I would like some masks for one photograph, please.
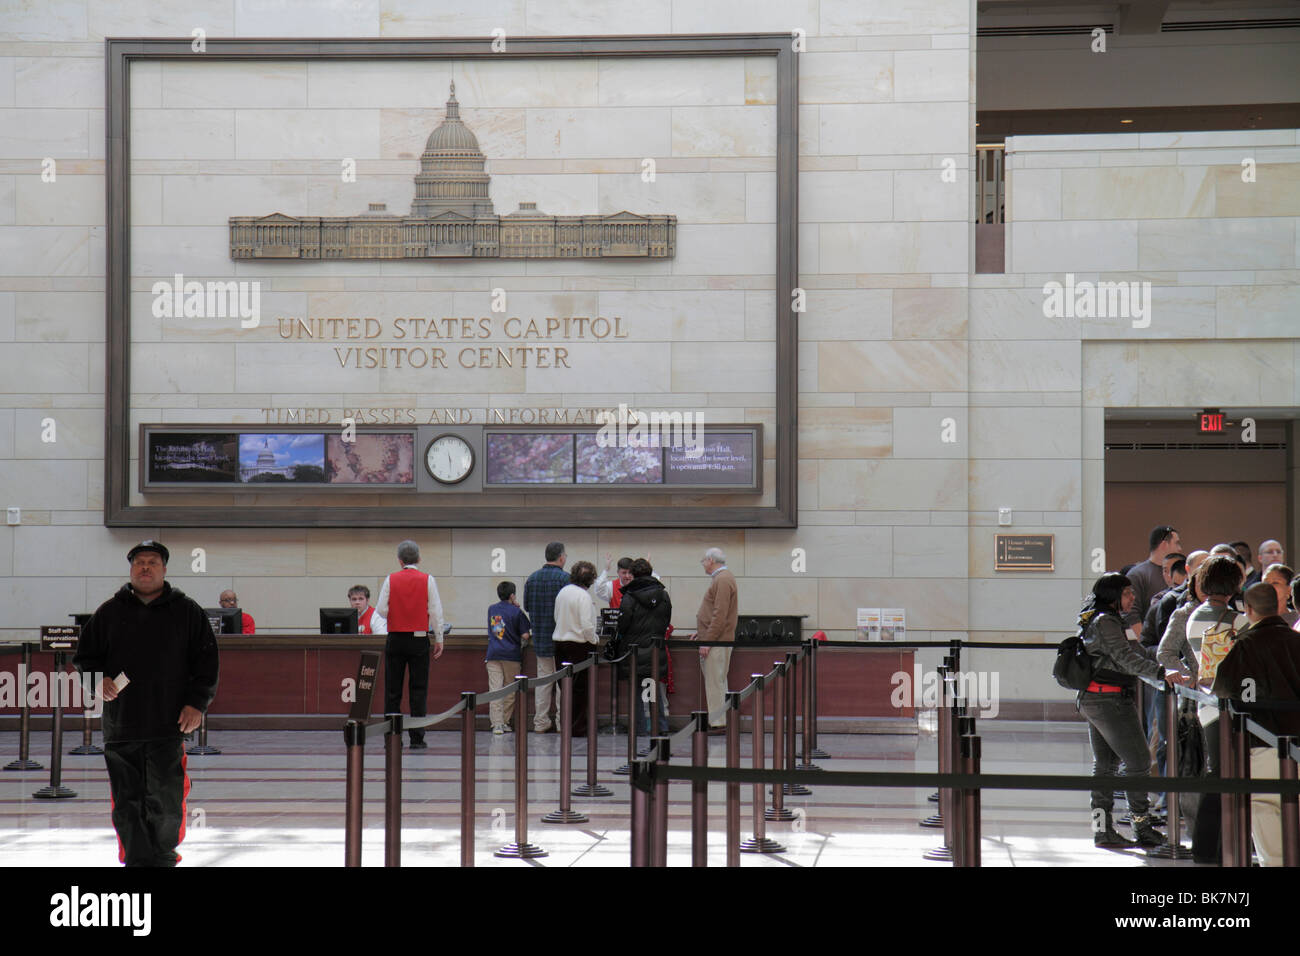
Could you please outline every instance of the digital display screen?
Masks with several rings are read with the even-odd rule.
[[[486,440],[486,468],[485,485],[519,484],[574,484],[574,435],[570,433],[521,432],[515,433],[497,433],[488,433]]]
[[[682,447],[666,449],[665,484],[751,486],[755,480],[756,457],[754,433],[750,432],[706,434],[701,447],[690,449]]]

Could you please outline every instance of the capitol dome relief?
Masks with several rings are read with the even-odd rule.
[[[490,176],[476,136],[463,122],[452,82],[443,120],[429,135],[414,180],[414,194],[409,216],[390,215],[383,204],[372,203],[368,212],[353,217],[295,217],[277,212],[259,217],[230,217],[230,257],[236,259],[568,258],[642,257],[671,259],[675,254],[675,215],[642,215],[625,211],[607,215],[548,216],[538,211],[536,202],[521,202],[519,210],[504,217],[496,215],[490,195]]]

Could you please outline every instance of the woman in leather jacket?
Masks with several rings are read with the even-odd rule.
[[[1136,597],[1129,579],[1123,574],[1112,572],[1102,575],[1093,586],[1092,597],[1080,620],[1086,622],[1083,638],[1086,649],[1094,661],[1093,681],[1078,697],[1078,708],[1089,723],[1089,733],[1094,759],[1093,776],[1114,775],[1123,764],[1120,776],[1137,778],[1127,793],[1134,837],[1132,842],[1115,831],[1112,822],[1113,793],[1109,788],[1092,791],[1091,800],[1094,845],[1101,847],[1159,846],[1165,842],[1149,814],[1149,796],[1145,784],[1150,767],[1150,756],[1136,705],[1136,688],[1139,676],[1163,681],[1165,671],[1156,660],[1154,650],[1127,639],[1122,616],[1131,610]]]

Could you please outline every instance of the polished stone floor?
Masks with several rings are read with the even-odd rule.
[[[343,863],[344,749],[341,732],[244,732],[213,733],[210,743],[223,749],[220,756],[190,757],[189,832],[181,848],[184,866],[338,866]],[[629,783],[611,770],[626,761],[626,738],[603,736],[599,741],[598,778],[615,792],[611,798],[573,798],[573,808],[590,815],[587,824],[542,824],[539,817],[557,807],[558,736],[530,735],[529,841],[548,851],[548,857],[525,862],[495,858],[492,851],[514,839],[514,738],[481,733],[477,736],[476,866],[626,866],[629,859]],[[812,796],[786,798],[788,808],[801,812],[796,822],[767,824],[768,834],[786,846],[784,854],[742,856],[743,866],[948,866],[924,860],[921,854],[941,841],[938,831],[919,828],[918,821],[934,812],[926,790],[816,786]],[[33,800],[32,793],[48,782],[48,771],[0,772],[0,859],[6,866],[116,866],[115,840],[108,814],[107,780],[101,756],[64,757],[63,783],[78,795],[66,800]],[[985,791],[982,806],[983,866],[1194,866],[1151,859],[1139,851],[1105,851],[1092,848],[1086,793]],[[459,734],[430,733],[428,751],[404,751],[403,865],[456,865],[459,861]],[[982,721],[983,770],[993,773],[1088,773],[1092,762],[1084,724]],[[833,770],[935,770],[935,739],[923,726],[920,735],[820,735],[819,745],[834,756],[818,764]],[[377,737],[367,745],[363,865],[383,864],[382,743]],[[690,865],[689,784],[673,784],[668,847],[670,865]],[[723,865],[723,785],[710,786],[710,865]],[[17,756],[17,733],[0,733],[0,766]],[[751,833],[750,787],[742,787],[742,839]],[[48,767],[49,736],[34,737],[32,756]],[[585,741],[575,746],[574,781],[585,773]],[[713,763],[722,763],[723,739],[710,739]],[[750,766],[747,735],[743,742],[742,766]]]

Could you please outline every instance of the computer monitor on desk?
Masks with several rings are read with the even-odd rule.
[[[232,608],[218,607],[204,609],[214,634],[242,634],[242,613],[240,608]]]
[[[319,608],[320,634],[358,634],[358,614],[356,609],[351,607],[344,607],[340,608]]]

